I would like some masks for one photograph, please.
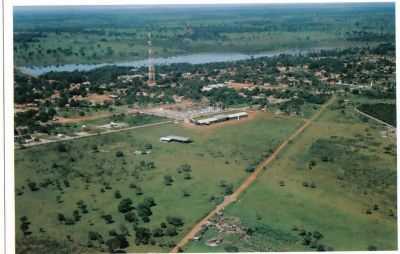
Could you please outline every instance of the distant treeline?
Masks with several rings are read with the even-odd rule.
[[[381,33],[377,33],[365,31],[353,31],[352,33],[348,33],[347,36],[348,36],[347,39],[349,41],[366,41],[370,42],[377,41],[394,41],[394,39],[395,35],[392,33],[387,33],[383,34]]]
[[[376,103],[378,104],[362,104],[362,105],[358,107],[358,109],[365,113],[370,115],[383,121],[391,125],[396,126],[396,104],[380,103]]]
[[[39,38],[46,37],[48,36],[45,33],[41,32],[25,32],[23,33],[14,33],[14,42],[17,43],[26,43],[39,42]]]

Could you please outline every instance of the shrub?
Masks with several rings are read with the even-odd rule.
[[[142,227],[137,227],[135,231],[136,243],[140,244],[140,243],[144,244],[148,244],[151,236],[151,233],[149,229]]]
[[[120,199],[122,197],[120,191],[117,190],[114,195],[114,196],[116,199]]]
[[[178,217],[170,216],[169,215],[166,219],[168,223],[177,227],[180,227],[184,225],[184,223],[182,219]]]
[[[66,218],[65,221],[65,225],[74,225],[75,223],[75,221],[71,218]]]
[[[224,194],[227,195],[231,195],[233,192],[233,186],[234,185],[230,184],[226,186],[224,190]]]
[[[137,215],[133,212],[127,212],[124,217],[125,217],[125,220],[132,223],[133,222],[137,222],[138,220]]]
[[[132,210],[133,209],[132,204],[132,200],[129,198],[124,198],[126,199],[122,199],[119,204],[118,207],[119,212],[124,213],[126,213]]]
[[[250,165],[246,167],[245,171],[250,173],[254,172],[256,167],[254,165]]]
[[[156,204],[154,200],[154,198],[150,197],[146,197],[143,202],[143,204],[147,206],[147,207],[151,207],[156,206]]]
[[[58,143],[57,147],[57,151],[59,152],[63,152],[63,153],[68,151],[68,150],[67,146],[63,143]]]
[[[317,251],[325,251],[325,246],[323,244],[319,244],[317,247]]]
[[[162,228],[155,228],[154,230],[153,228],[153,233],[152,233],[154,237],[160,237],[164,236],[164,232]]]
[[[308,235],[304,237],[302,244],[305,245],[310,245],[311,241],[312,240],[310,236],[308,236]]]
[[[108,246],[110,252],[113,253],[118,249],[124,249],[128,247],[129,246],[129,242],[126,240],[125,236],[121,235],[117,235],[117,236],[106,241],[106,245]]]
[[[235,246],[230,245],[226,245],[224,248],[225,251],[228,252],[239,252],[239,249]]]
[[[140,187],[136,187],[136,193],[135,191],[136,195],[138,195],[139,196],[143,194],[143,192],[141,188]]]
[[[91,231],[89,231],[88,236],[89,240],[95,241],[103,239],[102,238],[102,237],[99,233]]]
[[[318,240],[323,238],[323,235],[318,231],[314,231],[313,233],[313,237]]]
[[[58,219],[60,222],[64,222],[66,218],[65,218],[64,214],[60,213],[58,215]]]
[[[170,175],[166,175],[165,177],[164,175],[164,184],[168,186],[172,185],[173,181],[173,179]]]
[[[38,191],[39,189],[39,188],[36,183],[37,182],[29,182],[28,184],[28,188],[29,187],[31,191]]]
[[[149,207],[142,203],[138,205],[138,215],[143,218],[144,217],[148,217],[152,215],[152,211],[151,211],[150,207]]]
[[[184,190],[182,190],[183,197],[189,197],[190,195],[190,193],[188,191]]]
[[[171,236],[176,236],[178,234],[176,228],[177,227],[172,226],[168,226],[166,230],[166,235]]]
[[[125,154],[121,151],[117,151],[116,153],[116,157],[123,157],[124,155]]]
[[[107,222],[105,223],[110,224],[114,222],[112,216],[108,214],[109,215],[103,215],[102,218]]]

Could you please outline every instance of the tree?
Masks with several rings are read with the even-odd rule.
[[[189,174],[191,173],[185,173],[184,175],[184,179],[187,180],[188,180],[192,179],[191,175]]]
[[[164,236],[164,232],[162,228],[155,228],[154,230],[153,228],[153,233],[152,233],[154,237],[160,237]]]
[[[59,212],[58,217],[59,222],[64,222],[66,218],[64,215],[65,214],[60,213]]]
[[[147,206],[147,207],[151,207],[156,206],[156,204],[154,200],[154,198],[150,197],[146,197],[143,202],[143,204]]]
[[[313,233],[313,237],[318,240],[322,239],[323,237],[323,235],[318,231],[314,231]]]
[[[90,231],[89,230],[88,235],[89,240],[96,241],[97,241],[97,240],[101,242],[102,240],[103,239],[101,234],[96,232]]]
[[[255,171],[256,166],[254,165],[250,165],[246,167],[245,171],[251,173]]]
[[[168,223],[177,227],[180,227],[184,225],[184,223],[182,219],[178,217],[170,216],[169,215],[166,219]]]
[[[116,153],[116,157],[123,157],[124,155],[125,154],[121,151],[117,151]]]
[[[152,215],[152,211],[151,211],[150,207],[149,207],[146,205],[142,203],[143,204],[139,204],[137,209],[138,211],[138,215],[143,218],[144,217],[148,217]]]
[[[178,167],[178,168],[184,172],[191,172],[192,170],[190,165],[188,164],[184,164]]]
[[[226,195],[231,195],[233,192],[233,185],[231,184],[229,184],[225,186],[224,193]]]
[[[122,197],[120,192],[121,191],[117,190],[114,195],[116,199],[120,199]]]
[[[139,244],[148,244],[151,236],[151,233],[149,229],[142,227],[137,227],[135,231],[136,243]]]
[[[123,249],[128,247],[129,246],[129,242],[126,240],[125,236],[121,235],[117,235],[117,236],[106,241],[106,245],[108,246],[110,252],[113,253],[118,249]]]
[[[125,220],[132,223],[133,222],[137,222],[138,220],[137,216],[134,212],[130,211],[132,212],[127,212],[125,215]]]
[[[31,191],[38,191],[39,189],[39,188],[36,183],[37,182],[29,182],[28,184],[28,188],[29,187]]]
[[[122,199],[119,204],[118,207],[119,212],[124,213],[126,213],[132,210],[133,209],[132,205],[133,203],[131,199],[129,198],[124,198],[126,199]]]
[[[103,215],[102,218],[107,222],[105,223],[110,224],[114,222],[112,216],[108,214],[109,215]]]
[[[165,233],[167,234],[165,235],[172,236],[176,236],[178,234],[177,231],[176,227],[174,226],[168,226]]]
[[[164,184],[168,186],[172,185],[173,181],[173,179],[170,175],[166,175],[165,177],[164,175]]]

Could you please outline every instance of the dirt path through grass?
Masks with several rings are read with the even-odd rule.
[[[179,242],[171,251],[171,253],[176,253],[180,250],[192,239],[197,235],[212,217],[216,214],[221,211],[230,204],[236,201],[239,195],[243,192],[254,182],[261,171],[274,160],[283,149],[294,139],[299,135],[315,120],[319,117],[326,108],[334,102],[336,96],[332,96],[332,98],[321,107],[310,119],[306,120],[302,126],[298,129],[282,143],[277,147],[271,155],[258,165],[254,172],[235,190],[233,194],[226,196],[223,202],[215,207],[211,212],[197,223]]]

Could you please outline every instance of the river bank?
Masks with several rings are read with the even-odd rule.
[[[231,53],[202,53],[164,57],[154,58],[152,62],[156,65],[165,65],[178,63],[201,64],[217,62],[227,62],[232,61],[247,60],[252,58],[271,57],[283,54],[289,54],[293,55],[314,52],[331,48],[310,48],[308,49],[295,49],[275,51],[264,52],[253,54],[249,54],[233,52]],[[69,72],[76,71],[89,71],[101,67],[114,65],[115,66],[138,68],[148,66],[149,62],[147,58],[146,59],[131,61],[123,62],[106,63],[92,64],[70,64],[60,65],[38,66],[25,66],[17,67],[17,69],[26,74],[34,76],[42,75],[52,71],[57,72],[61,72],[65,71]]]

